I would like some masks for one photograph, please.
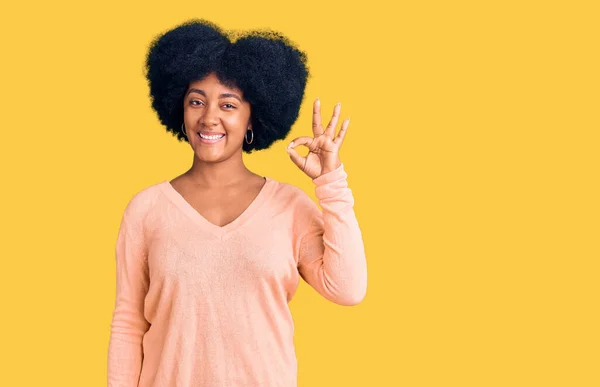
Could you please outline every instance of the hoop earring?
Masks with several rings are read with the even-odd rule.
[[[184,128],[184,123],[182,123],[181,129],[186,138],[187,138],[187,134]]]
[[[245,135],[245,139],[247,144],[251,144],[253,141],[254,136],[253,134],[253,130],[251,129],[249,129],[246,133]],[[247,136],[248,131],[251,133],[251,139],[249,142]]]

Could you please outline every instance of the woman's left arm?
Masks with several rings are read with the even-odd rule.
[[[367,277],[366,260],[362,235],[353,209],[354,199],[347,182],[347,174],[339,157],[339,151],[345,137],[350,119],[344,121],[336,137],[335,130],[341,110],[341,103],[336,104],[332,118],[325,130],[321,126],[320,103],[318,97],[313,106],[313,122],[312,126],[314,137],[305,136],[294,139],[287,148],[291,160],[305,173],[310,177],[316,186],[316,194],[323,211],[311,200],[308,207],[310,222],[308,228],[302,235],[298,244],[298,268],[302,278],[326,298],[340,305],[356,305],[366,296]],[[306,157],[301,157],[294,148],[302,144],[310,149]]]
[[[303,279],[325,298],[340,305],[350,306],[360,303],[366,295],[367,281],[367,267],[363,239],[353,208],[354,202],[353,196],[346,179],[347,174],[342,163],[337,169],[322,175],[312,181],[316,184],[316,195],[323,210],[321,211],[311,199],[310,206],[311,219],[308,228],[299,240],[297,256],[299,272]]]

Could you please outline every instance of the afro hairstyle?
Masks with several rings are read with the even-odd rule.
[[[210,73],[215,73],[221,83],[229,87],[240,89],[251,107],[251,120],[254,137],[251,144],[243,143],[242,150],[247,153],[268,148],[276,141],[286,138],[297,118],[309,74],[306,54],[298,49],[288,38],[272,30],[254,30],[247,32],[226,31],[214,23],[203,19],[191,19],[155,37],[150,44],[145,61],[145,75],[149,85],[152,107],[156,112],[161,123],[180,140],[189,142],[182,131],[184,95],[190,83],[202,79]]]

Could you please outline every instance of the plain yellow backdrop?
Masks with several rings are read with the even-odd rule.
[[[284,149],[290,139],[311,133],[311,101],[320,96],[326,121],[337,101],[342,101],[342,119],[352,117],[340,158],[346,166],[367,253],[369,276],[368,294],[360,305],[345,308],[328,302],[303,282],[291,305],[295,321],[300,387],[361,386],[600,386],[599,285],[599,106],[599,11],[592,1],[496,1],[330,2],[313,0],[294,3],[281,1],[31,2],[4,4],[1,16],[2,200],[1,336],[1,386],[106,386],[106,357],[115,292],[115,239],[123,209],[132,195],[145,187],[180,174],[192,164],[191,148],[165,132],[151,107],[142,67],[147,46],[155,35],[189,18],[206,18],[228,29],[272,28],[285,34],[308,54],[311,73],[300,116],[288,138],[265,152],[244,156],[250,170],[299,186],[314,198],[313,184],[289,159]]]

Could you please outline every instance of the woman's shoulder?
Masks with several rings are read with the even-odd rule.
[[[276,181],[277,187],[275,197],[289,209],[303,209],[316,207],[316,204],[312,197],[301,187],[292,183],[281,181]]]
[[[161,192],[166,181],[162,181],[133,191],[130,195],[124,211],[125,217],[137,217],[135,218],[145,217],[160,199]]]
[[[277,192],[279,196],[288,198],[297,199],[304,199],[308,197],[308,195],[303,189],[296,185],[282,180],[270,179],[274,181],[277,186]]]

